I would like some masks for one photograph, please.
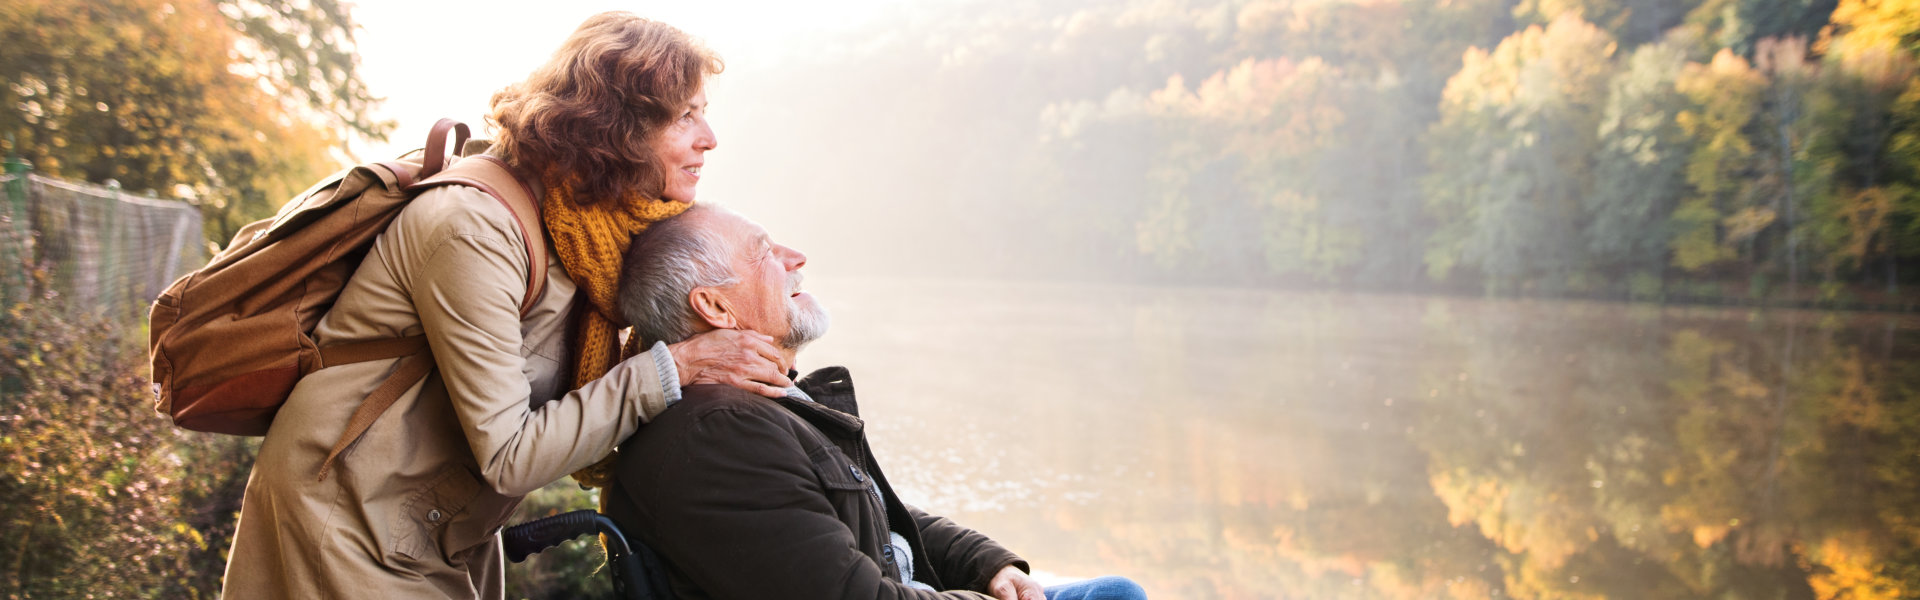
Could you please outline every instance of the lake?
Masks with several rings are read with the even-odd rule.
[[[1897,598],[1920,593],[1920,319],[1898,315],[1658,306],[1643,304],[1021,283],[855,280],[820,276],[807,285],[836,318],[831,334],[801,354],[802,371],[832,363],[851,367],[877,456],[905,500],[984,532],[1030,560],[1046,581],[1120,573],[1141,582],[1155,599],[1262,598]]]

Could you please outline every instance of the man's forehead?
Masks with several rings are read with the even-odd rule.
[[[757,245],[769,236],[761,225],[737,213],[721,209],[702,211],[707,218],[697,224],[719,233],[737,247],[752,245]]]

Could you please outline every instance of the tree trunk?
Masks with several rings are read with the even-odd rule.
[[[1797,218],[1794,197],[1794,184],[1792,154],[1792,141],[1789,124],[1793,111],[1788,107],[1779,126],[1781,142],[1781,165],[1783,188],[1782,198],[1784,203],[1785,227],[1789,278],[1786,293],[1789,300],[1797,296],[1799,279],[1798,248],[1798,238],[1795,228]]]
[[[1885,259],[1886,265],[1886,278],[1887,292],[1890,302],[1898,298],[1897,269],[1897,258],[1894,252],[1891,251],[1891,244],[1889,244],[1889,250],[1886,255]]]

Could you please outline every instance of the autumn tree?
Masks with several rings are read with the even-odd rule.
[[[1242,213],[1259,224],[1259,241],[1267,268],[1279,274],[1306,274],[1324,279],[1352,265],[1360,255],[1360,233],[1329,218],[1330,186],[1320,161],[1346,116],[1340,109],[1341,81],[1338,72],[1317,59],[1248,61],[1212,75],[1191,91],[1178,76],[1149,98],[1154,110],[1172,126],[1190,131],[1194,140],[1212,140],[1195,148],[1204,152],[1185,161],[1164,161],[1157,176],[1163,205],[1171,207],[1140,225],[1142,251],[1164,254],[1194,244],[1177,218],[1205,208],[1202,203],[1232,202],[1231,196],[1194,197],[1188,193],[1197,171],[1219,164],[1229,169],[1248,199],[1246,206],[1214,208]]]
[[[1746,60],[1723,48],[1708,64],[1688,64],[1676,81],[1677,90],[1688,97],[1693,105],[1676,116],[1677,124],[1692,138],[1694,150],[1686,166],[1686,180],[1692,192],[1680,202],[1673,214],[1674,237],[1671,243],[1673,265],[1690,272],[1699,272],[1736,256],[1736,244],[1757,232],[1756,221],[1762,227],[1771,223],[1772,211],[1756,201],[1746,181],[1758,153],[1745,131],[1760,110],[1761,97],[1767,82]]]
[[[1701,5],[1704,0],[1521,0],[1513,9],[1514,15],[1523,23],[1544,25],[1564,15],[1577,16],[1606,30],[1629,47],[1658,40],[1670,29],[1682,23],[1691,11]]]
[[[1920,255],[1920,233],[1912,226],[1920,217],[1920,191],[1916,191],[1916,177],[1920,177],[1920,70],[1908,42],[1894,32],[1919,23],[1920,12],[1909,12],[1898,2],[1844,2],[1835,14],[1836,33],[1823,44],[1826,56],[1823,74],[1809,102],[1810,116],[1820,134],[1808,148],[1814,174],[1823,184],[1809,201],[1812,213],[1805,228],[1827,289],[1836,289],[1845,275],[1856,273],[1882,281],[1888,295],[1897,293],[1900,261]]]
[[[1448,82],[1439,120],[1428,136],[1433,168],[1427,182],[1428,209],[1441,224],[1428,248],[1428,266],[1433,277],[1444,280],[1455,267],[1469,267],[1483,274],[1490,289],[1516,289],[1535,282],[1557,287],[1574,283],[1571,272],[1583,267],[1583,245],[1578,244],[1581,199],[1592,189],[1592,160],[1617,45],[1609,34],[1570,14],[1543,28],[1535,25],[1510,37],[1492,51],[1468,50],[1461,71]]]
[[[1795,37],[1812,40],[1826,27],[1835,9],[1837,0],[1700,0],[1684,20],[1705,33],[1703,40],[1711,45],[1710,50],[1729,49],[1744,58],[1752,58],[1759,42],[1764,39]]]
[[[358,79],[351,43],[352,22],[344,8],[333,2],[106,0],[82,3],[41,0],[0,1],[0,33],[9,41],[0,52],[0,106],[0,127],[12,140],[8,148],[48,175],[97,182],[113,179],[126,188],[188,199],[208,214],[207,238],[223,244],[239,225],[264,215],[340,162],[331,152],[347,133],[378,138],[391,127],[368,116],[374,102]]]
[[[1880,47],[1902,50],[1911,54],[1920,54],[1920,4],[1906,0],[1840,0],[1831,12],[1831,22],[1847,45],[1860,49]]]
[[[1606,108],[1599,126],[1599,146],[1594,191],[1583,198],[1583,209],[1589,217],[1583,230],[1593,264],[1606,272],[1628,274],[1630,289],[1639,296],[1656,296],[1663,286],[1668,246],[1673,236],[1669,218],[1687,190],[1685,167],[1693,147],[1676,118],[1688,105],[1674,85],[1688,61],[1683,44],[1661,42],[1635,49],[1610,84]]]

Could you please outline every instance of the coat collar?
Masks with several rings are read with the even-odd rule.
[[[813,402],[787,397],[776,399],[779,403],[824,431],[832,431],[842,433],[859,433],[863,428],[863,422],[858,416],[858,407],[850,374],[845,367],[833,366],[820,369],[796,381],[796,387],[800,388]]]

